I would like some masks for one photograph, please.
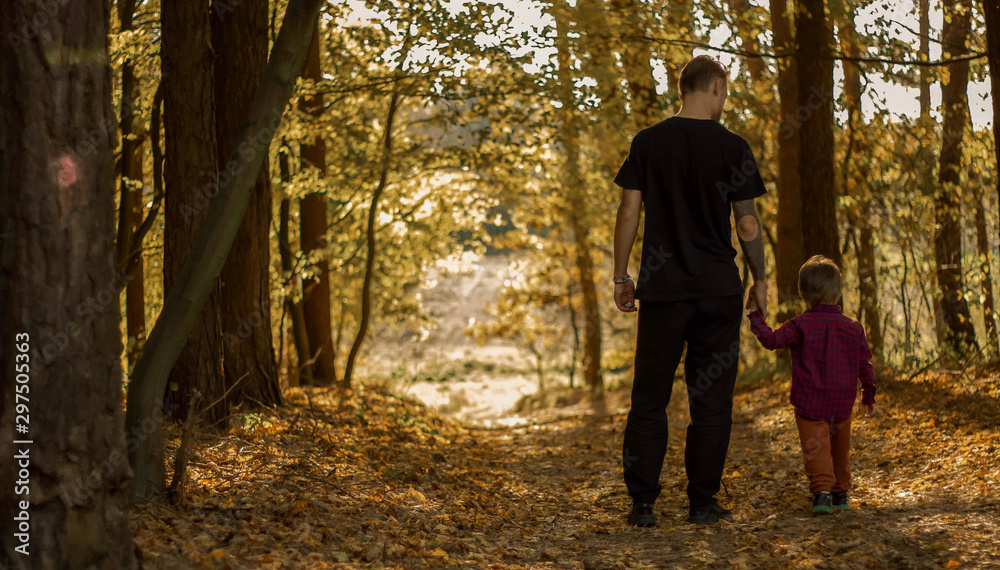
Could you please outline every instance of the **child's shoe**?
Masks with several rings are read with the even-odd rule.
[[[814,494],[813,505],[813,509],[812,511],[814,515],[822,515],[832,513],[832,495],[828,492],[821,492]]]
[[[832,508],[839,510],[845,510],[849,509],[848,494],[845,490],[844,492],[836,492],[832,493]]]

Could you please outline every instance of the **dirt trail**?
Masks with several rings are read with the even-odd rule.
[[[291,392],[287,407],[224,433],[201,433],[181,503],[141,503],[133,511],[137,542],[151,568],[404,568],[427,567],[480,568],[967,568],[1000,566],[1000,518],[997,413],[985,400],[947,395],[927,383],[882,387],[880,417],[858,421],[854,434],[855,509],[826,517],[812,518],[784,379],[737,385],[735,424],[721,501],[735,510],[737,521],[703,528],[684,523],[683,437],[687,416],[683,387],[677,389],[669,409],[670,437],[656,529],[634,529],[623,524],[629,501],[620,477],[620,446],[626,394],[610,394],[599,410],[583,405],[538,415],[534,426],[497,429],[475,428],[427,413],[420,405],[377,392],[361,391],[343,400],[321,390]]]

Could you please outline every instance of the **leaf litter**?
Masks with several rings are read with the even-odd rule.
[[[876,418],[855,418],[852,436],[852,510],[813,518],[791,410],[787,403],[788,377],[769,378],[737,384],[732,437],[720,502],[734,511],[735,521],[706,527],[687,524],[682,442],[688,418],[683,388],[677,385],[668,411],[670,430],[655,529],[635,529],[623,522],[630,502],[621,479],[620,447],[628,400],[627,391],[609,393],[602,401],[539,413],[531,424],[494,429],[464,424],[378,389],[361,387],[343,395],[320,388],[291,388],[281,409],[235,416],[228,430],[197,430],[185,482],[174,505],[161,498],[134,505],[131,519],[145,568],[492,568],[983,568],[1000,566],[1000,478],[998,414],[995,399],[950,391],[947,378],[927,374],[911,382],[882,382]],[[169,466],[180,443],[181,427],[166,426]]]

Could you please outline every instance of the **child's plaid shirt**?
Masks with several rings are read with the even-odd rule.
[[[839,305],[819,304],[787,322],[775,331],[770,328],[759,310],[749,314],[752,331],[764,347],[771,350],[790,346],[793,366],[792,373],[791,404],[800,415],[815,420],[843,421],[851,416],[856,398],[859,379],[862,387],[862,404],[874,404],[875,386],[870,349],[863,326],[843,314]]]

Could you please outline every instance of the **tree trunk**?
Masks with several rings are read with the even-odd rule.
[[[1000,337],[998,333],[993,295],[990,258],[991,252],[987,230],[985,209],[983,203],[983,194],[977,191],[975,207],[975,220],[977,235],[977,244],[980,262],[980,278],[983,297],[984,323],[988,336],[989,342],[986,348],[987,358],[994,359],[1000,354]],[[974,185],[970,179],[970,187],[979,188],[978,180]],[[969,169],[971,176],[978,178],[973,169]]]
[[[919,87],[920,123],[924,125],[926,129],[933,129],[934,121],[930,115],[930,87],[933,76],[930,69],[926,66],[920,66],[919,73]],[[918,11],[920,39],[918,56],[924,60],[929,60],[929,0],[918,0]],[[936,186],[933,181],[932,174],[933,151],[926,144],[921,144],[921,164],[924,171],[922,178],[924,189],[929,194],[935,190]],[[934,296],[933,301],[933,313],[935,325],[935,333],[938,344],[943,345],[945,341],[945,323],[940,298]]]
[[[668,47],[665,53],[658,54],[664,61],[667,77],[667,85],[664,98],[674,113],[679,112],[681,105],[679,97],[678,82],[682,67],[693,57],[693,47],[682,42]],[[692,0],[673,0],[666,3],[666,20],[664,30],[668,37],[675,40],[688,40],[694,33],[694,17],[695,9]]]
[[[740,37],[742,45],[742,51],[752,54],[759,54],[759,46],[756,31],[752,26],[749,13],[753,8],[748,0],[727,0],[736,24],[736,33]],[[742,55],[753,83],[759,84],[763,81],[766,70],[762,57],[758,55]]]
[[[821,254],[841,265],[836,205],[837,201],[834,174],[833,99],[833,61],[830,54],[833,41],[832,29],[825,14],[823,0],[801,0],[796,11],[798,106],[795,119],[800,121],[800,158],[798,166],[800,180],[809,180],[808,186],[802,185],[803,193],[808,187],[808,195],[802,195],[802,219],[809,222],[803,224],[803,243],[806,256]]]
[[[192,331],[222,269],[247,207],[261,166],[267,155],[268,147],[291,95],[295,80],[304,62],[310,36],[318,15],[321,0],[291,0],[262,82],[255,96],[234,148],[252,151],[252,157],[236,151],[229,159],[227,167],[233,166],[234,176],[211,201],[208,218],[212,223],[205,224],[189,257],[164,302],[163,308],[143,348],[129,384],[125,427],[138,444],[129,448],[129,458],[135,473],[135,493],[142,498],[164,489],[162,456],[163,444],[161,424],[155,417],[158,399],[163,393],[168,376]],[[243,157],[242,167],[235,167]]]
[[[849,124],[848,159],[843,166],[846,170],[844,192],[855,198],[848,214],[850,222],[858,231],[857,254],[860,305],[864,324],[872,352],[876,360],[881,361],[883,340],[881,321],[879,310],[878,285],[875,255],[874,232],[871,219],[871,204],[874,198],[868,184],[870,174],[868,144],[864,135],[865,127],[861,103],[862,91],[860,69],[856,63],[844,61],[844,96]],[[860,57],[860,52],[855,31],[854,8],[846,4],[838,29],[842,52],[851,57]]]
[[[919,0],[918,14],[920,39],[919,42],[919,54],[925,61],[929,59],[929,0]],[[919,93],[920,117],[929,116],[930,110],[930,83],[932,78],[930,68],[926,66],[920,66],[918,78],[920,83],[919,88]]]
[[[272,339],[270,287],[270,228],[272,203],[268,170],[266,160],[259,170],[248,207],[221,275],[221,323],[224,340],[224,387],[229,393],[203,393],[202,397],[209,403],[222,398],[222,411],[228,412],[229,406],[246,402],[268,406],[281,404],[281,397]],[[246,118],[253,95],[260,85],[267,62],[268,38],[268,0],[244,0],[235,8],[229,0],[213,0],[212,43],[216,55],[215,78],[215,118],[219,163],[223,165],[235,148],[241,122]]]
[[[620,49],[622,60],[630,95],[632,123],[633,133],[653,125],[663,119],[661,107],[657,97],[651,63],[651,50],[649,41],[644,38],[648,33],[648,27],[642,16],[644,12],[635,0],[612,0],[612,8],[620,20],[615,23],[625,29],[637,31],[635,35],[618,35],[621,44]]]
[[[598,119],[592,126],[595,135],[602,143],[602,152],[596,154],[597,169],[607,172],[616,171],[629,146],[630,125],[625,111],[624,98],[620,89],[621,77],[615,58],[611,36],[612,30],[608,25],[610,15],[605,8],[605,0],[578,0],[576,11],[578,16],[575,25],[580,34],[579,45],[589,57],[589,65],[585,68],[588,74],[597,81],[596,91],[601,100],[601,106],[597,113]],[[613,182],[607,177],[602,180],[610,190]]]
[[[98,0],[76,0],[53,3],[40,0],[25,0],[0,6],[0,172],[0,323],[0,452],[3,458],[0,473],[0,558],[8,568],[63,568],[136,569],[128,511],[130,478],[121,413],[122,376],[119,292],[123,278],[116,270],[114,206],[115,182],[113,156],[116,121],[111,103],[111,66],[107,59],[110,3]],[[25,35],[28,24],[48,18],[42,34]]]
[[[131,60],[125,60],[122,65],[121,128],[121,172],[119,216],[117,238],[117,261],[119,267],[134,266],[126,286],[127,358],[131,367],[138,354],[138,348],[145,336],[144,278],[142,255],[143,247],[141,238],[134,238],[143,216],[143,145],[142,122],[137,112],[140,92]],[[117,7],[121,31],[132,31],[135,6],[135,0],[119,0]]]
[[[1000,117],[1000,0],[982,0],[983,7],[986,23],[986,37],[988,61],[991,81],[991,86],[993,117]],[[1000,173],[1000,122],[993,120],[992,124],[995,147],[994,156],[996,172]],[[1000,184],[995,192],[1000,200]],[[991,335],[991,347],[996,345],[996,341]],[[994,322],[991,318],[990,322]]]
[[[776,287],[779,304],[793,302],[799,298],[797,287],[798,269],[806,259],[803,243],[801,188],[798,168],[800,143],[799,136],[797,67],[790,27],[790,23],[785,0],[770,0],[771,18],[775,52],[789,55],[777,59],[777,80],[780,103],[780,119],[778,145],[778,170],[777,189],[778,199],[776,265]],[[792,311],[779,309],[776,316],[780,322],[795,315]]]
[[[562,2],[556,15],[558,60],[559,96],[562,103],[561,113],[564,119],[560,134],[561,142],[566,158],[563,187],[565,193],[569,198],[569,220],[575,243],[576,262],[583,298],[583,306],[585,346],[583,364],[585,381],[592,392],[602,393],[604,388],[601,370],[601,322],[593,273],[594,269],[590,253],[589,228],[585,225],[586,204],[583,194],[584,188],[579,159],[580,152],[579,133],[576,104],[572,91],[572,79],[569,64],[570,58],[568,34],[567,7]]]
[[[393,127],[400,100],[398,87],[394,87],[389,104],[383,142],[383,155],[379,182],[372,195],[367,221],[366,234],[367,255],[362,290],[362,305],[358,331],[350,350],[345,369],[343,381],[343,387],[350,387],[357,357],[368,330],[371,313],[371,289],[374,276],[374,270],[377,244],[375,238],[378,202],[387,185],[389,171],[391,166],[393,141]],[[405,61],[409,49],[405,47],[399,61]]]
[[[942,85],[942,106],[943,122],[942,147],[939,165],[938,187],[935,198],[935,219],[936,227],[934,244],[938,283],[941,293],[943,318],[946,326],[944,347],[962,355],[976,343],[975,333],[964,291],[961,254],[962,250],[959,188],[963,156],[962,137],[969,120],[966,90],[968,85],[969,61],[961,61],[947,65],[949,81]],[[967,54],[965,43],[970,30],[971,0],[962,0],[956,4],[946,4],[942,38],[943,59]]]
[[[211,44],[209,0],[177,0],[166,4],[161,11],[162,44],[161,57],[164,95],[165,163],[165,222],[163,270],[164,294],[169,295],[193,247],[195,237],[205,223],[210,199],[218,190],[218,167],[213,90],[213,52]],[[213,283],[211,293],[171,373],[165,403],[176,419],[187,416],[187,404],[194,390],[207,394],[221,394],[223,389],[223,341],[220,323],[220,301],[217,283]],[[207,411],[206,419],[211,423],[224,416],[224,407],[218,404]],[[164,474],[158,473],[155,479],[162,480]],[[162,470],[162,459],[156,465]]]
[[[285,297],[285,311],[290,315],[292,336],[297,359],[295,371],[289,368],[289,384],[293,386],[312,385],[311,366],[309,362],[311,355],[309,348],[302,300],[294,300],[296,293],[301,294],[301,276],[295,266],[289,238],[289,227],[291,207],[291,199],[285,195],[281,202],[278,236],[279,248],[283,277],[288,280],[288,287],[293,292]],[[288,155],[282,151],[279,159],[281,180],[285,184],[290,178]]]
[[[325,252],[312,268],[314,275],[304,281],[304,309],[310,349],[313,351],[312,378],[316,385],[326,386],[334,384],[337,380],[335,365],[336,355],[332,340],[329,270]],[[307,257],[314,250],[324,250],[327,244],[326,235],[328,230],[326,193],[321,192],[307,194],[300,202],[300,231],[301,249]],[[323,176],[326,172],[325,139],[320,135],[311,143],[301,143],[301,167],[316,167]],[[322,80],[319,47],[320,31],[317,23],[313,32],[305,66],[302,77],[316,81]],[[323,113],[323,94],[318,94],[312,97],[302,97],[299,102],[299,110],[317,117]]]

